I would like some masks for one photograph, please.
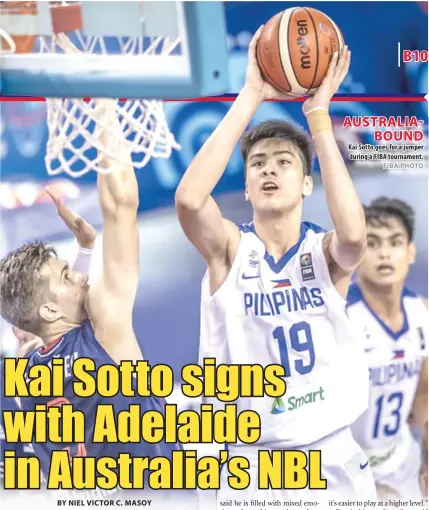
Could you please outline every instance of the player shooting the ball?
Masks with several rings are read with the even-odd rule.
[[[305,133],[282,121],[266,121],[243,134],[263,100],[282,97],[280,93],[263,80],[256,58],[256,49],[261,32],[260,28],[250,43],[246,83],[224,119],[199,151],[187,170],[176,192],[177,213],[184,232],[204,258],[208,268],[202,284],[200,358],[215,357],[218,364],[282,364],[288,388],[283,399],[241,397],[237,403],[237,412],[252,409],[259,413],[262,423],[260,440],[254,445],[235,444],[229,446],[229,456],[243,456],[249,460],[250,485],[240,497],[285,500],[315,500],[327,505],[329,498],[375,499],[374,481],[366,457],[353,438],[349,427],[368,406],[368,379],[366,363],[359,339],[355,337],[345,312],[345,299],[351,276],[366,251],[366,229],[364,211],[335,140],[329,115],[329,104],[348,72],[351,55],[347,47],[333,57],[324,81],[314,94],[305,101],[303,108],[319,161],[326,198],[335,229],[329,233],[309,222],[302,222],[303,200],[312,194],[312,142]],[[260,448],[270,450],[321,450],[321,482],[311,487],[279,491],[271,489],[258,494],[257,453]],[[245,167],[245,197],[253,207],[253,223],[238,226],[223,217],[211,194],[221,177],[239,139]],[[222,470],[221,497],[230,498],[236,494],[228,485],[228,470]]]

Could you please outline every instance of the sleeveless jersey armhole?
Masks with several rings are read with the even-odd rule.
[[[347,300],[340,294],[332,280],[325,254],[323,248],[323,241],[326,236],[334,231],[329,231],[327,232],[314,234],[316,235],[317,243],[315,244],[315,248],[317,251],[317,260],[319,261],[322,277],[323,284],[327,287],[338,300],[341,305],[344,309],[346,308]]]
[[[240,239],[237,250],[235,256],[228,273],[225,279],[216,291],[212,295],[210,292],[210,288],[209,273],[207,269],[204,275],[202,283],[205,288],[205,297],[207,300],[211,300],[223,293],[223,289],[231,279],[235,273],[237,267],[240,263],[241,254],[243,250],[244,240],[244,234],[240,229]]]

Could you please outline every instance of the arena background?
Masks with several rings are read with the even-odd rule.
[[[154,161],[138,173],[140,191],[141,273],[135,312],[135,329],[146,358],[152,363],[168,363],[179,378],[182,365],[198,361],[200,283],[205,267],[200,257],[182,234],[173,207],[174,191],[184,171],[203,142],[221,120],[231,103],[226,102],[174,103],[165,104],[167,119],[182,149],[167,160]],[[337,102],[332,104],[331,112],[335,123],[336,135],[346,157],[348,143],[374,143],[372,130],[342,128],[344,115],[414,115],[427,120],[427,102],[392,101],[393,97],[427,93],[427,64],[410,64],[397,68],[397,45],[400,40],[402,48],[423,49],[427,47],[428,33],[427,2],[353,2],[353,17],[348,2],[308,2],[307,6],[313,6],[333,17],[342,30],[353,53],[350,73],[340,91],[343,95],[360,94],[364,102]],[[63,257],[70,259],[74,256],[76,247],[43,190],[46,185],[54,182],[66,204],[99,228],[101,218],[93,174],[78,180],[62,178],[48,179],[43,165],[47,135],[46,111],[44,102],[1,102],[1,176],[0,199],[1,207],[0,256],[26,242],[36,238],[52,243]],[[388,174],[380,167],[348,162],[362,202],[367,203],[379,195],[401,198],[409,202],[416,210],[417,224],[416,232],[417,260],[410,273],[408,284],[412,290],[427,296],[428,268],[428,191],[427,174]],[[290,2],[226,2],[225,9],[229,36],[231,93],[238,93],[244,81],[247,58],[247,46],[252,34],[262,22],[280,10],[292,6]],[[243,196],[243,167],[237,150],[215,194],[225,217],[238,222],[251,221],[251,211]],[[305,126],[300,103],[273,103],[264,103],[256,115],[253,123],[278,118]],[[313,196],[305,201],[304,218],[329,229],[331,225],[316,165],[316,186]],[[8,326],[2,322],[1,333],[4,353],[12,352],[13,337]],[[93,279],[101,256],[99,238],[93,264]],[[368,96],[384,96],[379,102],[368,101]]]

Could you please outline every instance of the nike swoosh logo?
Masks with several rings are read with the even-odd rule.
[[[368,466],[369,462],[368,461],[364,464],[360,464],[360,469],[362,470],[366,468]]]
[[[250,279],[254,279],[259,278],[259,275],[257,275],[247,276],[244,272],[242,275],[242,279],[246,280]]]

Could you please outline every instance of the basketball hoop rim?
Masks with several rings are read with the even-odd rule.
[[[94,76],[102,73],[107,79],[109,75],[115,79],[121,78],[130,81],[129,70],[133,67],[133,81],[143,77],[153,81],[155,87],[157,80],[174,79],[189,82],[191,78],[191,65],[186,57],[182,55],[111,55],[89,54],[72,55],[68,54],[53,54],[45,53],[42,61],[39,54],[23,54],[3,55],[2,66],[3,71],[23,72],[39,74],[48,66],[53,69],[49,73],[61,76],[72,76],[76,79],[87,80],[90,75]]]
[[[36,89],[38,95],[46,97],[101,97],[117,98],[119,94],[127,98],[176,99],[224,94],[229,88],[229,61],[225,42],[227,33],[223,5],[219,2],[198,2],[178,1],[179,11],[179,39],[183,36],[181,53],[186,55],[185,62],[177,55],[165,56],[158,53],[155,61],[181,66],[186,63],[186,69],[172,69],[164,65],[161,74],[144,72],[138,64],[138,59],[148,61],[149,55],[131,56],[134,67],[126,71],[122,68],[120,73],[112,77],[112,66],[105,66],[106,74],[99,67],[95,72],[85,63],[76,74],[77,61],[73,66],[73,70],[67,69],[65,60],[72,60],[71,56],[65,56],[58,52],[50,57],[48,48],[39,66],[35,60],[41,58],[40,51],[33,56],[13,54],[2,56],[2,94],[7,95],[34,96]],[[46,30],[46,37],[38,34],[42,39],[46,39],[52,33],[51,37],[55,39],[57,35],[50,30]],[[150,39],[142,44],[143,50],[150,41],[156,35],[148,34]],[[46,45],[55,46],[55,40],[43,40]],[[82,30],[74,31],[73,36],[86,30],[86,22]],[[205,26],[210,26],[212,30],[206,31]],[[83,12],[85,5],[79,2]],[[121,55],[122,62],[128,57]],[[104,37],[100,34],[91,37]],[[103,54],[97,58],[103,59]],[[60,65],[62,71],[57,71]],[[86,62],[93,62],[87,58]]]

